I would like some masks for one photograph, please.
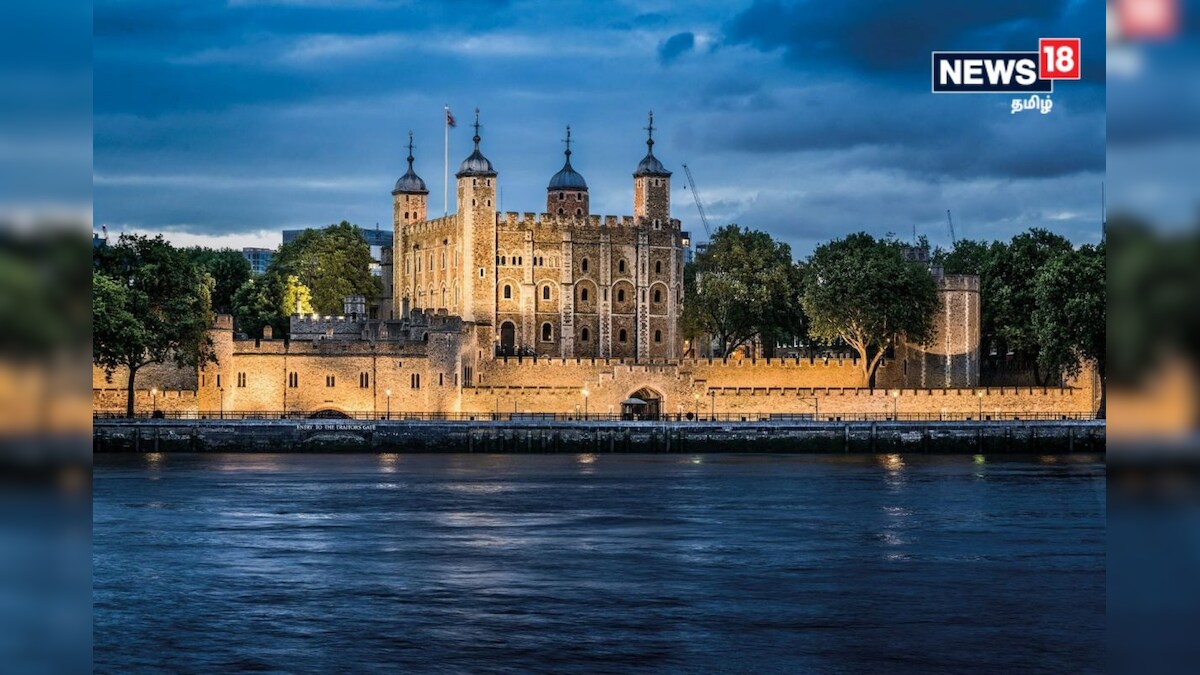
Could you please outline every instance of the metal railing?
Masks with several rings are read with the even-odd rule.
[[[922,422],[926,423],[949,422],[1078,421],[1102,419],[1095,414],[1087,412],[1056,413],[1038,412],[984,412],[983,416],[969,413],[819,413],[769,413],[737,412],[710,414],[701,413],[663,414],[651,419],[631,414],[502,412],[462,413],[428,412],[351,412],[347,413],[280,411],[170,411],[140,412],[130,418],[123,412],[98,411],[93,413],[93,420],[118,420],[122,419],[153,420],[235,421],[240,420],[323,420],[454,422],[524,422],[531,421],[574,422],[653,421],[679,423],[750,423],[773,422],[788,423],[895,422]]]

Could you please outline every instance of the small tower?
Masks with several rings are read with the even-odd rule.
[[[572,152],[570,148],[571,140],[571,130],[569,124],[566,128],[565,149],[565,162],[563,168],[551,178],[547,188],[547,213],[563,216],[573,216],[586,217],[589,213],[589,203],[588,188],[583,176],[573,169],[570,159]]]
[[[670,212],[670,180],[671,174],[653,154],[653,132],[655,128],[653,124],[653,111],[648,114],[649,123],[647,127],[648,137],[646,142],[648,150],[647,154],[639,163],[634,173],[634,220],[640,222],[644,219],[663,224],[669,222]]]
[[[457,213],[461,245],[463,251],[460,286],[463,290],[462,316],[465,320],[490,325],[495,319],[496,305],[495,288],[497,221],[495,202],[497,174],[491,163],[480,151],[479,111],[476,107],[474,127],[474,151],[462,162],[457,173]]]
[[[413,133],[409,131],[407,164],[408,168],[405,174],[398,179],[392,192],[394,220],[392,258],[392,316],[395,318],[407,316],[410,305],[410,291],[412,284],[410,277],[411,260],[406,267],[407,229],[409,225],[426,220],[428,191],[425,183],[415,172],[413,166]]]

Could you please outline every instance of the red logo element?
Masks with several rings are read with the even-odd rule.
[[[1077,38],[1040,38],[1039,43],[1039,78],[1046,80],[1079,80],[1081,76],[1080,58],[1081,52],[1081,40]]]
[[[1116,13],[1119,31],[1122,37],[1132,39],[1161,39],[1175,36],[1179,27],[1179,13],[1178,0],[1118,0]]]

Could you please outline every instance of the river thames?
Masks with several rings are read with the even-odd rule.
[[[1102,456],[754,455],[179,455],[96,455],[94,469],[93,541],[94,663],[97,672],[710,672],[1102,672],[1105,662],[1106,472]]]

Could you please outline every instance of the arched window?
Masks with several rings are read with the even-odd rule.
[[[559,192],[558,195],[559,200],[561,201],[565,200],[565,193],[563,192]],[[561,214],[561,209],[560,212]]]
[[[542,296],[543,300],[550,300],[551,290],[549,285],[544,285],[542,291]]]
[[[588,260],[586,257],[581,259],[581,271],[586,272],[588,271]]]
[[[624,329],[620,329],[618,335],[618,341],[622,343],[627,342],[627,331]]]
[[[624,302],[625,300],[625,292],[622,288],[617,291],[617,301],[620,302]]]
[[[626,263],[624,259],[620,259],[618,263],[618,273],[624,273],[626,269]]]
[[[662,342],[662,331],[660,330],[656,330],[654,334],[654,340],[657,344]]]
[[[560,207],[557,212],[560,215],[564,215],[565,212],[563,208]]]
[[[541,330],[541,337],[542,341],[547,342],[552,341],[552,325],[549,323],[543,323]]]
[[[580,337],[582,342],[588,342],[590,338],[590,333],[589,328],[585,327],[581,329]]]
[[[661,302],[661,292],[659,289],[655,289],[653,295],[653,301],[656,303]]]
[[[588,302],[588,290],[586,287],[580,289],[580,302]]]
[[[512,299],[512,287],[506,284],[503,288],[503,299]]]
[[[661,274],[662,270],[662,265],[661,261],[656,261],[655,266],[655,273],[657,274]]]

